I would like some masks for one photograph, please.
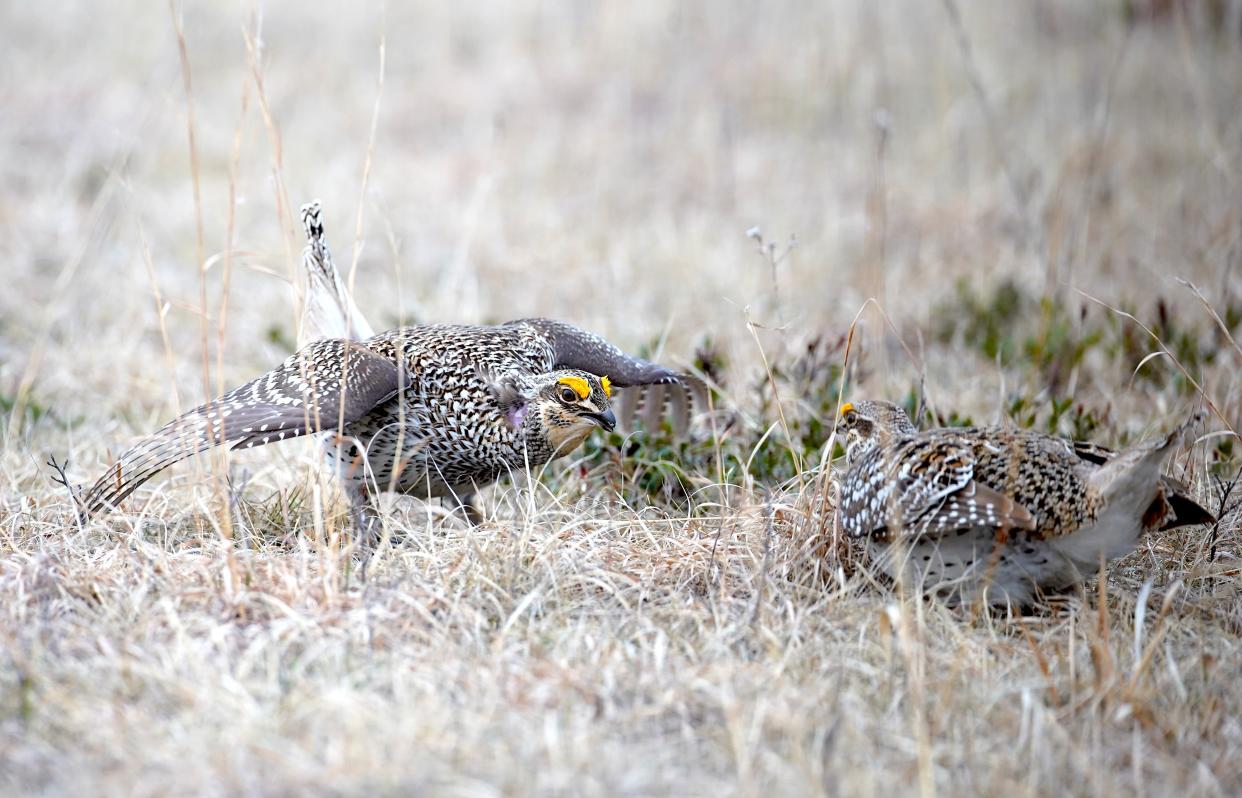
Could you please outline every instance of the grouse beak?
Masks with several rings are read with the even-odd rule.
[[[610,408],[600,413],[585,413],[584,416],[597,424],[606,431],[614,431],[617,421],[614,413]]]

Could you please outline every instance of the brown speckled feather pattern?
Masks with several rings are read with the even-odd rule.
[[[842,525],[849,536],[933,535],[977,524],[1025,530],[1035,539],[1063,536],[1095,520],[1100,504],[1089,495],[1084,464],[1066,441],[1039,433],[1008,429],[964,428],[936,430],[897,440],[891,447],[873,447],[850,469],[842,485]],[[979,486],[990,489],[980,496]]]
[[[600,376],[621,385],[677,383],[679,375],[655,364],[629,356],[594,335],[567,324],[545,320],[527,320],[496,326],[422,325],[391,330],[359,342],[331,339],[313,341],[274,370],[180,417],[124,454],[79,500],[86,516],[115,505],[147,480],[171,464],[220,444],[246,448],[308,434],[329,432],[326,449],[330,463],[347,484],[365,492],[392,490],[426,496],[465,495],[509,472],[539,467],[571,448],[554,440],[578,444],[588,428],[575,413],[542,412],[534,397],[529,411],[501,406],[503,394],[532,390],[560,375],[577,375],[591,391],[583,400],[600,417],[611,410]]]
[[[488,327],[437,325],[398,329],[375,336],[365,343],[385,359],[403,362],[408,383],[399,400],[375,408],[344,431],[358,443],[328,449],[328,457],[341,476],[348,480],[372,479],[379,488],[426,496],[465,495],[512,470],[541,466],[555,454],[544,435],[527,435],[525,426],[516,428],[506,420],[488,383],[488,374],[539,374],[553,370],[552,345],[536,331],[523,325]],[[359,442],[367,449],[366,473],[359,469]]]
[[[1213,520],[1177,483],[1159,472],[1194,418],[1164,438],[1146,441],[1121,453],[1032,431],[1003,428],[945,428],[918,432],[901,409],[891,403],[870,401],[843,407],[851,463],[842,480],[838,519],[847,536],[866,539],[874,564],[892,578],[911,581],[925,592],[936,593],[953,603],[984,598],[991,603],[1027,603],[1040,591],[1064,589],[1078,582],[1104,561],[1132,552],[1141,536],[1158,529]]]

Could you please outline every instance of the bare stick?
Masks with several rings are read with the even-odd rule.
[[[372,167],[378,123],[384,84],[386,57],[386,38],[383,32],[385,28],[383,13],[381,19],[381,33],[379,45],[379,69],[377,81],[376,96],[369,130],[368,143],[364,164],[357,211],[352,259],[348,277],[348,290],[351,298],[355,289],[355,278],[362,247],[363,217],[367,188]]]
[[[206,286],[206,262],[199,159],[196,132],[196,117],[192,81],[192,74],[180,11],[175,0],[169,0],[169,7],[177,40],[181,71],[186,102],[186,122],[194,207],[196,239],[195,246],[199,285],[200,327],[203,387],[205,395],[212,395],[212,389],[210,377],[208,308]]]

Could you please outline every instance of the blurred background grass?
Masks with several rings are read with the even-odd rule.
[[[215,325],[223,311],[224,253],[231,252],[231,302],[222,340],[226,384],[249,376],[288,352],[296,319],[287,283],[301,242],[284,203],[323,197],[338,259],[350,266],[357,245],[356,292],[378,327],[416,320],[488,322],[537,313],[574,320],[633,348],[658,342],[660,355],[687,363],[706,337],[733,363],[756,363],[746,309],[773,347],[799,335],[840,334],[867,297],[876,296],[913,349],[934,363],[920,332],[936,328],[935,308],[961,286],[986,296],[1002,281],[1065,305],[1074,324],[1085,292],[1154,321],[1157,300],[1202,319],[1202,308],[1173,278],[1193,279],[1221,312],[1238,305],[1239,136],[1242,72],[1235,3],[968,3],[955,19],[938,3],[510,4],[495,9],[418,4],[333,6],[274,2],[255,7],[194,4],[180,8],[190,68],[205,238],[207,314]],[[11,399],[26,377],[35,403],[97,426],[154,404],[165,412],[173,385],[201,399],[200,299],[185,89],[170,12],[160,5],[81,3],[49,12],[29,4],[6,5],[0,215],[7,287],[0,295],[0,392]],[[965,365],[951,346],[932,373],[931,395],[994,413],[1001,372],[989,361]],[[777,306],[769,266],[744,231],[755,226],[782,248],[792,236],[798,244],[775,270]],[[905,384],[919,373],[889,337],[875,369]],[[163,357],[154,289],[165,303],[174,361]],[[385,54],[373,149],[368,137],[379,94],[381,41]],[[886,340],[878,315],[868,314],[873,345]]]

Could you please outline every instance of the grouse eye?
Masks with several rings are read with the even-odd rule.
[[[843,419],[846,426],[854,426],[857,421],[857,411],[850,410],[844,414]]]
[[[576,392],[570,387],[566,386],[561,388],[560,393],[560,397],[563,402],[571,404],[576,402],[578,398]]]

